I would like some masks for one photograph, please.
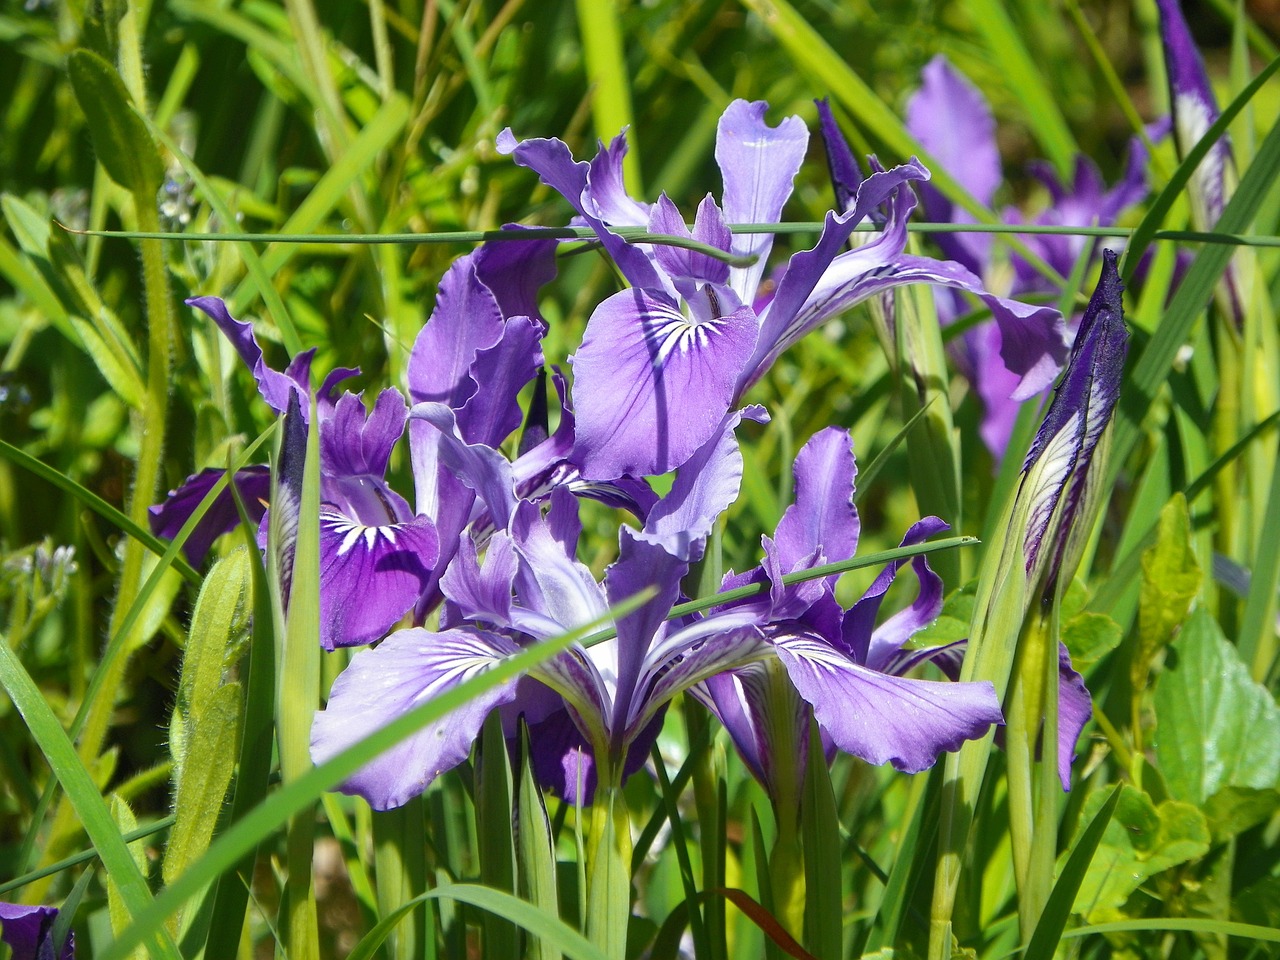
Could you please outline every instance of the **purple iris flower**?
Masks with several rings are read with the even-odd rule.
[[[666,705],[675,695],[733,670],[747,677],[754,664],[779,664],[839,748],[910,771],[928,767],[940,751],[982,734],[1001,717],[990,684],[955,684],[910,680],[882,673],[912,628],[898,617],[850,647],[888,584],[846,615],[834,605],[829,580],[782,588],[781,574],[843,556],[856,544],[857,519],[850,502],[826,495],[853,477],[847,435],[833,430],[807,446],[797,470],[804,484],[765,552],[772,593],[759,601],[728,605],[705,615],[667,620],[689,566],[720,513],[737,495],[743,462],[733,433],[743,416],[762,417],[758,408],[726,416],[719,432],[679,469],[670,493],[651,509],[643,529],[622,528],[619,555],[600,585],[574,557],[580,529],[575,500],[564,488],[552,493],[549,513],[517,498],[501,457],[444,433],[449,460],[507,524],[489,539],[483,561],[467,536],[440,585],[447,599],[439,631],[407,630],[354,657],[313,726],[312,755],[319,763],[432,695],[437,695],[523,646],[596,620],[621,601],[651,587],[655,596],[616,623],[617,639],[587,648],[577,647],[473,702],[369,764],[342,787],[380,808],[400,805],[466,756],[487,712],[500,706],[510,724],[522,713],[529,721],[535,768],[544,781],[571,799],[589,800],[597,781],[615,786],[642,762]],[[920,539],[943,526],[935,520],[912,534]],[[437,409],[420,411],[432,423],[443,422]]]
[[[1157,0],[1163,49],[1169,83],[1174,135],[1179,154],[1185,156],[1205,134],[1221,114],[1202,60],[1177,0]],[[1210,149],[1190,178],[1188,189],[1193,224],[1198,230],[1207,231],[1214,228],[1235,185],[1236,169],[1230,139],[1225,133]],[[1238,327],[1242,326],[1244,313],[1239,257],[1229,265],[1222,291],[1226,298],[1223,305]]]
[[[914,203],[908,183],[927,180],[928,172],[915,160],[859,181],[843,211],[828,214],[817,246],[790,257],[776,282],[763,283],[773,234],[732,234],[729,223],[777,224],[808,146],[808,132],[797,116],[772,127],[765,122],[765,102],[733,101],[719,121],[715,153],[725,185],[720,205],[709,196],[700,203],[691,231],[665,194],[652,206],[632,199],[622,187],[621,166],[627,145],[621,135],[589,162],[575,162],[567,146],[557,138],[517,141],[508,129],[498,137],[498,149],[532,170],[569,201],[579,222],[592,228],[630,286],[602,302],[591,315],[580,350],[571,358],[575,376],[573,397],[578,423],[576,456],[587,479],[659,474],[679,466],[715,434],[722,420],[785,349],[826,320],[874,294],[904,283],[928,282],[970,291],[985,299],[1005,331],[1005,363],[1019,378],[1018,394],[1030,396],[1047,386],[1060,367],[1066,349],[1058,313],[990,296],[971,272],[955,264],[904,255],[906,220]],[[756,258],[749,266],[732,266],[707,254],[664,245],[628,244],[613,230],[631,226],[693,239],[731,255]],[[883,234],[855,250],[841,252],[858,224],[882,206],[888,211]]]
[[[1070,577],[1089,529],[1080,519],[1091,514],[1091,498],[1100,470],[1094,460],[1119,398],[1124,363],[1129,343],[1122,310],[1122,285],[1116,268],[1116,253],[1106,249],[1101,277],[1084,313],[1068,365],[1025,460],[1018,498],[1026,503],[1025,567],[1030,584],[1042,586],[1043,596],[1051,597],[1064,568]]]
[[[921,89],[907,103],[907,128],[977,201],[990,208],[1003,179],[992,112],[981,92],[940,54],[923,69]],[[1124,210],[1144,199],[1148,191],[1145,177],[1146,153],[1139,139],[1131,140],[1124,176],[1108,190],[1095,164],[1088,157],[1078,156],[1071,183],[1062,184],[1048,164],[1032,164],[1031,171],[1049,191],[1050,205],[1030,222],[1040,225],[1071,226],[1112,226]],[[988,449],[999,460],[1007,446],[1021,402],[1048,387],[1050,380],[1041,381],[1036,390],[1028,391],[1019,370],[1008,363],[1006,341],[1009,325],[981,324],[965,332],[954,355],[981,400],[984,412],[980,433]],[[1019,298],[1033,294],[1055,297],[1061,292],[1015,252],[1010,254],[1011,275],[998,269],[990,234],[939,234],[934,238],[948,258]],[[1029,235],[1020,239],[1061,275],[1068,276],[1092,237]],[[920,188],[926,220],[933,222],[972,223],[972,217],[926,183]],[[937,302],[941,319],[947,323],[969,310],[962,299],[951,291],[939,291]],[[829,152],[849,152],[828,111],[824,111],[823,131]],[[1021,222],[1021,212],[1007,207],[1002,214],[1007,223]]]
[[[751,583],[768,584],[768,592],[725,608],[749,617],[777,652],[777,663],[762,661],[708,678],[695,692],[719,716],[745,762],[774,798],[797,795],[803,776],[810,705],[826,743],[874,764],[889,763],[912,774],[932,766],[941,752],[957,749],[963,741],[982,736],[991,725],[1003,722],[992,684],[908,679],[902,675],[927,659],[951,655],[951,648],[911,649],[903,645],[937,617],[943,607],[943,584],[922,555],[910,561],[920,587],[912,603],[877,627],[875,622],[884,597],[905,560],[889,563],[857,603],[846,611],[835,601],[836,576],[784,585],[783,576],[854,556],[861,526],[853,500],[856,467],[848,432],[831,426],[810,438],[795,461],[795,503],[787,508],[772,538],[763,537],[764,563],[749,572],[725,577],[725,590]],[[917,544],[948,527],[936,517],[928,517],[911,526],[901,545]]]
[[[30,906],[0,902],[0,940],[11,949],[13,960],[73,960],[75,955],[74,934],[68,931],[66,942],[58,950],[53,940],[53,927],[59,911],[55,908],[46,906]]]
[[[395,388],[381,391],[371,411],[366,410],[361,395],[338,391],[338,384],[359,371],[342,367],[328,375],[315,397],[321,453],[320,573],[321,643],[327,649],[375,641],[408,611],[426,588],[437,557],[439,543],[430,517],[417,516],[384,479],[392,450],[404,431],[408,410],[402,395]],[[283,373],[267,366],[250,324],[232,319],[223,301],[215,297],[199,297],[186,301],[211,317],[253,372],[263,399],[280,415],[295,396],[304,421],[310,416],[310,364],[315,350],[298,355]],[[150,512],[153,530],[161,536],[174,536],[222,471],[207,470],[192,477]],[[189,558],[198,563],[216,536],[235,527],[239,520],[228,490],[214,504],[187,545]],[[270,478],[264,466],[242,469],[234,478],[252,518],[262,520],[270,493]]]

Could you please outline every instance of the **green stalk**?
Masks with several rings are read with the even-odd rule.
[[[620,781],[620,771],[602,769],[590,815],[590,831],[587,843],[587,874],[588,878],[586,931],[587,939],[612,960],[625,960],[627,935],[630,916],[630,865],[632,845],[628,812]]]
[[[137,466],[128,514],[131,521],[140,528],[149,529],[148,508],[154,502],[158,487],[163,454],[171,369],[172,322],[162,240],[141,240],[140,244],[148,329],[146,401],[135,421],[141,433]],[[88,765],[98,756],[114,709],[114,693],[119,690],[128,658],[119,656],[108,667],[110,674],[104,681],[102,689],[108,692],[95,700],[90,709],[79,744],[79,754]],[[114,637],[139,592],[146,547],[141,541],[131,538],[126,542],[120,584],[107,633]],[[154,198],[135,194],[134,198],[139,226],[146,230],[159,230],[159,217]]]
[[[317,415],[312,401],[291,582],[288,598],[281,596],[275,606],[278,638],[283,638],[277,674],[277,732],[282,782],[287,786],[311,772],[310,727],[319,703],[320,658],[319,637],[319,443]],[[314,802],[291,817],[287,830],[287,876],[284,905],[286,942],[291,960],[319,960],[317,911],[312,882],[312,862],[315,827]],[[272,582],[282,592],[277,553],[282,549],[279,522],[284,520],[279,510],[272,512],[271,548]]]

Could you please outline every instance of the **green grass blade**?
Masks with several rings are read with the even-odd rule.
[[[428,900],[446,898],[474,906],[509,920],[548,943],[573,960],[609,960],[601,950],[558,918],[508,893],[473,884],[453,883],[442,885],[402,905],[395,913],[384,918],[356,947],[347,960],[369,960],[395,925],[410,910]]]
[[[1024,955],[1024,960],[1052,960],[1072,910],[1077,893],[1120,798],[1122,786],[1117,784],[1106,802],[1081,834],[1050,894]]]
[[[816,720],[811,717],[803,799],[800,814],[804,851],[805,892],[804,937],[806,950],[822,960],[839,960],[843,955],[842,942],[844,910],[841,865],[840,827],[830,774]]]
[[[71,496],[131,537],[137,540],[157,556],[164,557],[168,551],[166,544],[117,508],[67,476],[0,438],[0,456],[38,477],[45,480]],[[203,578],[180,556],[175,555],[170,563],[190,584],[199,586]]]
[[[1275,618],[1277,587],[1280,582],[1280,537],[1274,534],[1280,530],[1280,464],[1273,468],[1271,485],[1263,518],[1259,529],[1265,533],[1260,537],[1250,574],[1250,584],[1243,615],[1239,628],[1237,642],[1241,659],[1251,670],[1253,677],[1261,682],[1268,676],[1275,658]]]
[[[588,82],[592,88],[592,113],[596,135],[606,144],[623,129],[632,125],[632,107],[626,57],[618,17],[619,0],[577,0],[576,7]],[[628,153],[624,160],[624,178],[628,189],[635,197],[642,194],[637,133],[633,127],[628,134]]]
[[[75,748],[39,689],[9,646],[8,641],[0,642],[0,682],[25,722],[29,731],[61,785],[135,922],[154,905],[148,886],[119,830],[108,806],[76,752]],[[157,960],[179,960],[179,951],[163,926],[157,926],[130,944],[130,948],[145,944],[151,956]]]

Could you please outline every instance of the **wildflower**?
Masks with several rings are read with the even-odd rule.
[[[843,610],[835,600],[835,576],[786,585],[783,576],[854,556],[861,526],[852,499],[856,469],[848,432],[832,427],[813,436],[794,462],[795,502],[787,508],[773,538],[763,537],[764,563],[748,573],[726,576],[724,590],[750,583],[768,583],[768,593],[731,605],[728,609],[747,614],[776,649],[788,683],[779,684],[779,672],[763,662],[710,678],[696,691],[721,720],[747,765],[775,798],[797,795],[803,776],[808,723],[805,709],[810,703],[826,742],[873,764],[890,762],[899,770],[914,773],[932,766],[940,754],[1002,722],[999,704],[990,683],[956,683],[910,679],[902,675],[925,660],[947,653],[947,648],[913,650],[904,646],[913,635],[933,621],[942,609],[943,585],[922,555],[910,561],[920,586],[914,602],[878,627],[874,625],[882,601],[904,561],[890,563],[851,609]],[[947,527],[941,520],[929,516],[911,527],[900,545],[918,544]],[[796,713],[797,723],[780,722],[778,714]],[[792,683],[800,695],[786,707]]]
[[[733,235],[729,223],[777,223],[807,146],[808,134],[798,117],[787,118],[776,129],[764,122],[765,103],[732,102],[719,121],[715,153],[725,183],[721,204],[703,199],[691,232],[665,194],[652,206],[627,196],[620,175],[626,143],[621,135],[589,162],[575,162],[565,144],[555,138],[517,141],[508,129],[499,136],[498,149],[536,172],[571,203],[579,221],[591,227],[631,287],[604,300],[590,317],[582,345],[574,356],[573,399],[578,418],[577,457],[587,478],[661,474],[683,463],[714,434],[723,417],[788,347],[826,320],[875,293],[903,283],[929,281],[982,294],[1001,324],[1017,331],[1007,337],[1006,361],[1021,379],[1021,389],[1033,394],[1051,381],[1065,353],[1059,318],[1052,309],[1027,306],[988,296],[973,275],[955,265],[903,256],[906,219],[913,205],[907,184],[928,179],[928,172],[914,160],[859,182],[845,210],[827,215],[818,244],[789,258],[773,290],[761,284],[773,240],[771,233]],[[756,258],[749,266],[731,265],[701,252],[625,242],[613,229],[632,225],[696,240],[732,256]],[[856,226],[882,205],[889,210],[883,234],[856,250],[841,252]]]
[[[984,96],[940,54],[923,69],[921,89],[908,101],[906,127],[978,202],[990,208],[1003,179],[993,116]],[[1143,199],[1148,191],[1144,172],[1147,155],[1139,139],[1131,141],[1124,175],[1108,190],[1092,160],[1078,156],[1071,183],[1063,184],[1049,164],[1033,163],[1030,171],[1047,189],[1051,203],[1030,222],[1050,226],[1105,226],[1114,224],[1124,210]],[[994,457],[1003,455],[1021,402],[1047,388],[1049,379],[1028,392],[1017,370],[1008,364],[1005,341],[1012,328],[998,324],[980,324],[963,333],[955,358],[982,403],[984,414],[979,432]],[[1002,280],[989,233],[941,233],[934,238],[947,257],[995,286],[1007,285],[1009,296],[1057,295],[1061,292],[1016,251],[1009,254],[1011,273]],[[1091,238],[1077,236],[1028,235],[1021,238],[1024,245],[1062,276],[1069,276]],[[973,217],[926,183],[920,188],[925,217],[932,222],[973,223]],[[960,297],[950,291],[938,291],[937,300],[941,318],[947,323],[968,310]],[[833,122],[822,127],[829,146],[844,142]],[[1001,217],[1008,223],[1022,222],[1022,214],[1015,208],[1006,208]]]
[[[1221,115],[1201,57],[1193,40],[1177,0],[1157,0],[1162,44],[1169,83],[1174,135],[1179,154],[1185,156],[1203,137]],[[1190,178],[1188,186],[1192,222],[1197,230],[1210,231],[1214,229],[1235,186],[1237,176],[1230,138],[1224,134],[1211,147]],[[1219,302],[1238,328],[1242,327],[1244,314],[1243,292],[1248,289],[1248,277],[1251,272],[1249,257],[1236,256],[1228,267],[1224,283],[1218,290]]]
[[[56,908],[45,906],[30,906],[0,902],[0,940],[11,949],[13,960],[73,960],[75,955],[74,934],[68,931],[66,941],[60,945],[53,942],[53,927],[59,912]]]
[[[667,620],[680,595],[679,585],[716,518],[736,496],[743,464],[733,433],[741,418],[763,415],[752,409],[727,416],[718,435],[680,468],[670,493],[650,510],[643,530],[622,529],[619,556],[599,585],[574,557],[579,530],[575,502],[565,489],[555,491],[546,517],[530,501],[516,501],[501,459],[447,437],[452,461],[507,526],[491,538],[482,564],[466,536],[441,586],[447,598],[440,631],[410,630],[394,633],[376,649],[356,654],[313,726],[313,757],[321,762],[429,696],[437,695],[521,647],[600,619],[609,608],[649,587],[654,597],[616,623],[617,639],[588,648],[576,647],[467,705],[370,763],[344,786],[379,808],[401,804],[465,756],[487,712],[504,704],[507,717],[523,712],[529,721],[535,768],[546,781],[571,798],[589,799],[597,781],[616,787],[642,760],[666,705],[674,695],[726,672],[779,663],[840,749],[914,771],[932,764],[938,752],[984,732],[1000,715],[989,687],[902,679],[877,672],[880,650],[851,650],[842,634],[823,635],[810,622],[831,598],[830,582],[782,587],[779,574],[823,562],[823,543],[841,554],[851,550],[849,522],[823,506],[822,470],[841,465],[829,435],[811,444],[802,455],[805,491],[766,546],[766,566],[775,577],[769,600],[722,607],[705,616]]]

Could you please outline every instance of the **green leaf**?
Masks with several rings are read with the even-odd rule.
[[[1121,797],[1122,787],[1118,785],[1113,789],[1081,832],[1065,862],[1027,946],[1023,960],[1051,960],[1082,884]]]
[[[1210,840],[1209,828],[1202,812],[1191,804],[1167,800],[1157,807],[1146,794],[1127,784],[1122,787],[1121,797],[1075,898],[1075,912],[1083,914],[1092,922],[1110,918],[1145,881],[1171,867],[1203,856],[1209,850]],[[1080,822],[1091,821],[1107,800],[1106,795],[1097,790],[1086,799]]]
[[[822,960],[838,960],[843,954],[843,893],[842,889],[840,827],[830,774],[816,721],[811,717],[803,799],[801,805],[801,831],[803,839],[806,892],[805,911],[805,948]]]
[[[558,909],[558,894],[556,880],[556,861],[550,823],[541,792],[534,778],[530,759],[527,727],[522,719],[520,725],[521,759],[516,791],[516,852],[520,892],[532,905],[547,914],[554,916]],[[560,960],[560,953],[553,943],[532,935],[527,948],[528,960]]]
[[[125,898],[119,886],[109,873],[106,881],[111,929],[117,932],[129,924],[130,916]],[[133,833],[137,828],[137,820],[132,810],[124,799],[117,795],[113,795],[111,801],[111,813],[121,834]],[[136,841],[128,845],[129,852],[137,868],[145,878],[148,866],[145,845],[142,841]],[[140,960],[147,955],[140,948],[134,950],[134,957]]]
[[[1176,627],[1183,622],[1201,583],[1201,570],[1194,553],[1189,512],[1185,498],[1177,492],[1162,510],[1157,524],[1156,543],[1143,553],[1138,619],[1138,646],[1132,661],[1132,680],[1136,691],[1145,689],[1152,658],[1171,638]]]
[[[239,683],[233,682],[216,688],[185,733],[187,753],[192,762],[184,764],[182,776],[178,781],[174,805],[175,821],[165,852],[162,874],[166,883],[172,882],[206,851],[211,841],[234,770],[240,734],[241,688]]]
[[[515,852],[513,832],[513,795],[512,778],[501,718],[495,710],[486,720],[482,730],[476,769],[475,795],[477,840],[479,851],[481,881],[489,888],[515,892]],[[494,960],[504,960],[517,955],[520,949],[517,929],[508,921],[494,914],[486,914],[482,924],[484,957]]]
[[[1158,764],[1172,797],[1201,805],[1228,786],[1271,790],[1280,779],[1280,710],[1270,692],[1252,679],[1246,666],[1208,612],[1197,608],[1170,649],[1172,656],[1156,682],[1154,694],[1157,721],[1154,742]]]
[[[1214,843],[1222,843],[1271,817],[1280,809],[1280,790],[1229,786],[1219,790],[1204,803],[1203,809],[1210,826]]]
[[[1118,646],[1123,638],[1123,628],[1106,614],[1084,612],[1073,617],[1064,624],[1061,638],[1068,650],[1076,669],[1095,663]]]
[[[211,703],[221,684],[227,653],[247,625],[247,609],[250,569],[246,550],[242,548],[214,565],[201,589],[194,610],[184,653],[177,694],[170,727],[170,750],[174,760],[175,781],[181,786],[186,756],[204,757],[198,752],[192,754],[189,748],[189,725],[199,723],[202,715]]]
[[[98,159],[111,178],[131,192],[139,202],[153,203],[164,177],[164,166],[142,120],[134,111],[132,100],[116,70],[103,58],[84,50],[76,50],[68,58],[68,72],[76,97],[86,117]]]

